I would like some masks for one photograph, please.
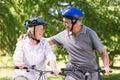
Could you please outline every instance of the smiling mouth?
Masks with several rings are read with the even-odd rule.
[[[70,28],[66,26],[66,29],[68,29]]]
[[[70,30],[70,28],[68,27],[65,28],[68,30]]]

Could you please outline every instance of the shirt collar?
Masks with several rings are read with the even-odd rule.
[[[26,42],[30,43],[30,38],[29,40],[28,35],[25,40],[26,40]]]
[[[83,33],[86,33],[87,28],[85,27],[87,26],[81,25],[81,30],[78,30],[80,31],[76,34],[79,35]]]
[[[82,27],[80,31],[78,32],[81,33],[86,33],[87,28],[85,27],[87,26],[82,25]]]

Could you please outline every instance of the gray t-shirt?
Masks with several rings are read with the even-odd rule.
[[[76,36],[72,35],[74,34],[68,35],[68,31],[66,30],[63,31],[56,35],[52,37],[51,38],[53,42],[59,44],[64,45],[64,46],[67,50],[69,54],[68,61],[69,61],[67,65],[67,67],[73,66],[74,67],[80,68],[84,70],[98,69],[97,68],[96,57],[95,50],[99,51],[104,48],[103,47],[103,46],[100,41],[96,33],[96,32],[89,28],[85,26],[82,26],[82,29],[78,32]]]

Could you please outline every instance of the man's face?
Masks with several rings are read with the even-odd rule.
[[[70,19],[63,17],[63,24],[68,32],[69,31],[70,31],[72,26],[71,19]]]

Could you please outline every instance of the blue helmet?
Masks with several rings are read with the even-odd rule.
[[[39,25],[43,25],[44,26],[48,24],[41,18],[35,17],[33,17],[25,21],[25,24],[24,24],[26,28]]]
[[[80,17],[84,16],[84,12],[83,12],[77,8],[73,7],[70,7],[70,6],[66,8],[62,11],[62,16],[65,17],[72,19],[79,19]]]

